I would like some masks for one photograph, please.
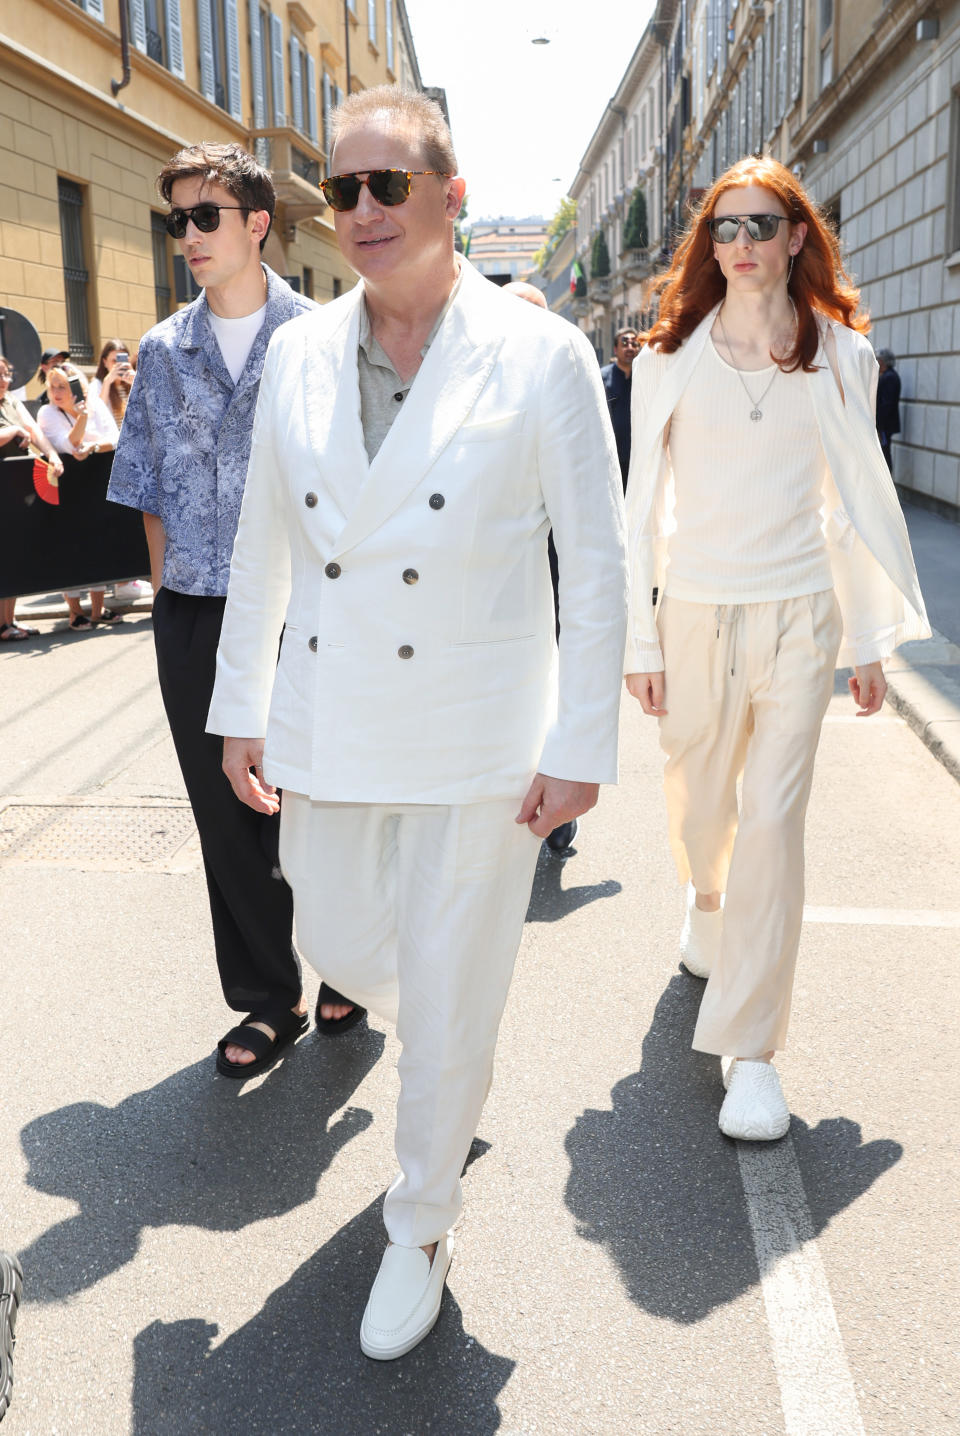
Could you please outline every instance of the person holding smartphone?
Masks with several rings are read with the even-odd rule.
[[[102,399],[90,396],[83,375],[72,366],[61,366],[49,370],[47,378],[48,403],[41,408],[38,420],[42,432],[58,452],[84,461],[90,454],[112,452],[116,448],[120,430]],[[105,585],[90,588],[90,617],[84,613],[80,601],[87,588],[65,591],[64,595],[70,614],[69,628],[74,631],[88,630],[95,624],[112,625],[121,621],[121,615],[104,606]]]
[[[134,374],[128,345],[120,338],[111,338],[103,345],[94,379],[89,382],[89,398],[100,398],[110,411],[118,427],[122,424],[131,387],[133,383]]]

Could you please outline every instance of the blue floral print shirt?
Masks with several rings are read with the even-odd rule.
[[[163,586],[183,594],[225,596],[251,446],[253,423],[265,354],[270,339],[279,325],[316,306],[264,265],[267,281],[267,311],[237,384],[233,384],[209,321],[206,294],[151,329],[140,343],[136,376],[128,400],[108,491],[109,499],[160,517],[166,534]]]

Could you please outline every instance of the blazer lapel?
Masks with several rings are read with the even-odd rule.
[[[323,333],[323,310],[318,317],[318,325],[307,327],[303,360],[303,381],[308,430],[314,455],[321,471],[322,481],[345,519],[355,506],[367,477],[369,466],[362,433],[357,356],[362,285],[358,285],[351,293],[355,303],[344,308],[341,320],[332,333]]]
[[[352,548],[396,511],[435,463],[477,401],[497,361],[504,336],[483,323],[482,297],[470,282],[475,276],[466,274],[461,289],[420,367],[402,410],[393,423],[335,543],[336,555]],[[363,450],[359,411],[356,351],[358,324],[352,327],[347,351],[344,355],[341,387],[350,387],[356,407],[356,427]]]

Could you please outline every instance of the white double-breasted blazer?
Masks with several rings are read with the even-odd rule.
[[[837,666],[853,665],[859,638],[866,633],[884,635],[883,647],[889,652],[902,641],[929,636],[930,632],[902,510],[876,434],[875,408],[878,367],[870,342],[846,325],[820,318],[821,344],[816,369],[807,379],[832,485],[824,501],[824,529],[845,629]],[[667,567],[667,540],[673,526],[673,477],[665,435],[668,423],[702,354],[718,310],[716,306],[672,355],[646,347],[634,362],[631,400],[632,448],[627,497],[631,581],[630,618],[624,665],[626,673],[659,671],[663,667],[652,602],[653,591],[663,594]],[[836,558],[856,545],[860,548],[856,570],[858,594],[847,593],[847,567]],[[833,346],[843,393],[839,391],[824,345]],[[855,613],[860,624],[857,631],[849,623]]]
[[[276,785],[330,801],[455,803],[520,795],[535,771],[577,781],[615,782],[619,691],[626,618],[626,572],[621,480],[598,367],[587,339],[567,322],[504,293],[464,262],[462,282],[379,452],[368,462],[361,423],[357,352],[363,287],[279,328],[266,355],[207,729],[224,735],[265,738],[264,775]],[[552,524],[559,557],[561,621],[559,663],[545,538]]]

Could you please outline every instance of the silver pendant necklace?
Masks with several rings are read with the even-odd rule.
[[[734,370],[751,403],[750,418],[752,422],[759,422],[763,417],[761,405],[780,371],[778,365],[774,365],[774,372],[759,398],[754,400],[743,374],[735,365]],[[726,334],[722,316],[722,305],[718,317],[724,343],[732,360],[732,349]],[[796,324],[796,311],[791,301],[791,306],[794,310],[794,319]]]

